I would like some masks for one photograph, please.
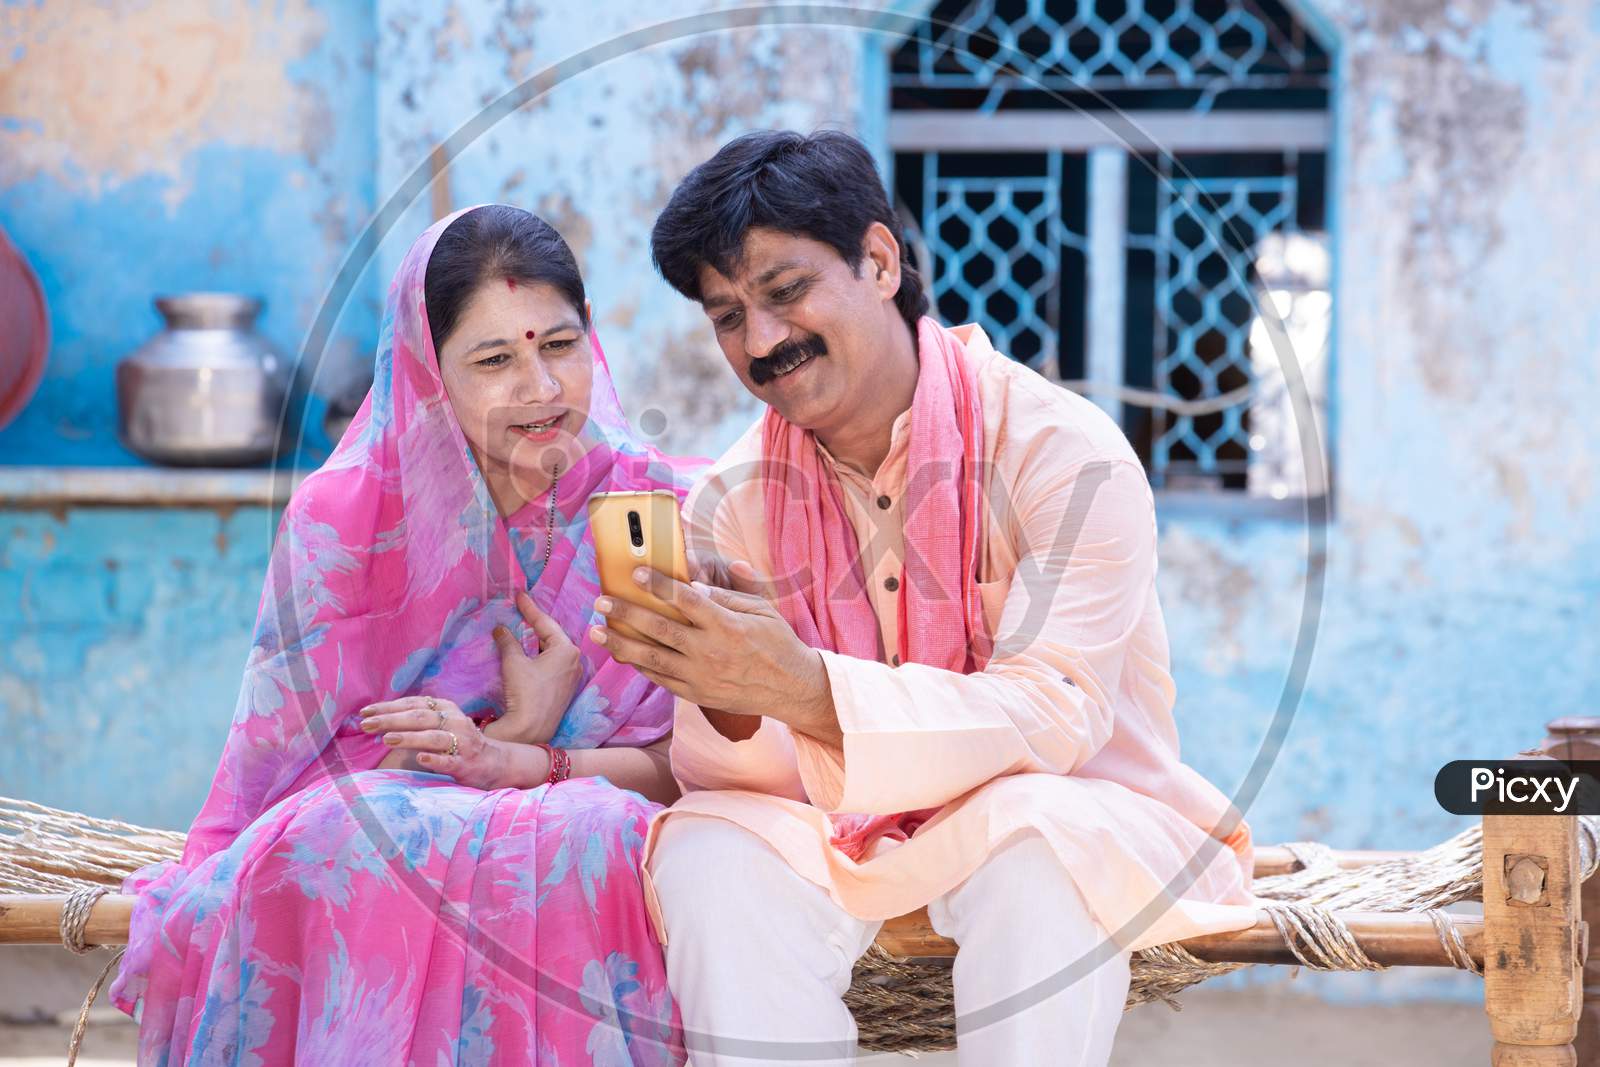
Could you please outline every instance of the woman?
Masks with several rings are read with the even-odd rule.
[[[587,640],[598,586],[585,504],[594,491],[686,487],[693,470],[638,443],[619,409],[572,252],[550,226],[518,209],[488,205],[437,222],[412,247],[393,282],[371,392],[333,456],[296,491],[278,532],[235,719],[210,793],[190,832],[182,860],[141,870],[125,888],[140,895],[113,1001],[140,1018],[141,1063],[673,1065],[683,1061],[677,1018],[639,889],[637,856],[650,815],[677,794],[664,758],[673,698]]]

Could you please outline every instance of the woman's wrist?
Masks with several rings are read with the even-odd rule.
[[[532,789],[544,784],[551,774],[551,761],[549,753],[537,743],[519,743],[509,745],[511,764],[510,785],[517,788]]]
[[[484,736],[511,743],[529,745],[550,741],[549,737],[539,736],[543,731],[538,728],[537,721],[531,717],[526,719],[509,713],[487,723],[483,728]]]

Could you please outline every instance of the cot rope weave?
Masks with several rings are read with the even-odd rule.
[[[1315,841],[1284,844],[1301,866],[1290,873],[1256,879],[1252,889],[1301,964],[1314,969],[1384,970],[1365,955],[1338,911],[1427,913],[1447,955],[1459,969],[1479,973],[1454,922],[1443,908],[1481,897],[1481,826],[1475,825],[1431,848],[1355,869],[1340,868],[1334,850]],[[62,943],[75,951],[83,950],[84,925],[97,899],[143,865],[180,856],[185,835],[48,808],[30,802],[0,797],[0,893],[70,893],[61,921]],[[897,959],[875,945],[858,962],[846,1002],[856,1017],[863,1047],[881,1051],[926,1050],[955,1047],[950,961]],[[1178,1010],[1177,994],[1196,983],[1251,965],[1206,962],[1175,942],[1135,952],[1127,1008],[1159,1000]],[[1600,816],[1577,817],[1580,872],[1586,880],[1600,865]],[[94,997],[120,958],[120,953],[110,961],[86,999],[74,1037],[73,1056]]]
[[[1284,843],[1281,847],[1293,856],[1303,871],[1325,872],[1338,870],[1337,858],[1333,848],[1321,842],[1300,841]]]
[[[1341,969],[1382,970],[1361,951],[1337,911],[1427,913],[1449,958],[1461,969],[1480,974],[1445,907],[1481,897],[1482,825],[1474,825],[1431,848],[1356,869],[1339,868],[1334,850],[1318,842],[1292,842],[1282,845],[1302,866],[1291,873],[1255,879],[1252,889],[1307,967],[1333,964]],[[854,982],[845,999],[857,1019],[862,1047],[877,1051],[954,1049],[953,994],[947,961],[897,960],[874,947],[857,965]],[[1159,1000],[1180,1011],[1177,995],[1194,984],[1251,966],[1243,963],[1214,963],[1199,959],[1179,943],[1144,948],[1134,954],[1127,1008]],[[1585,880],[1600,866],[1600,815],[1577,818],[1580,870]],[[902,1030],[901,1019],[916,1020]]]

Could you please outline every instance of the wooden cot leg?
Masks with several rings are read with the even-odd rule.
[[[1547,724],[1547,737],[1539,750],[1550,756],[1562,759],[1600,760],[1600,717],[1572,716],[1555,719]],[[1580,1067],[1600,1067],[1600,949],[1588,955],[1583,967],[1583,1007],[1574,1044]],[[1586,917],[1600,916],[1600,875],[1584,882],[1581,894],[1581,914]]]
[[[1562,816],[1484,816],[1483,825],[1485,1004],[1494,1040],[1491,1061],[1492,1067],[1574,1067],[1578,1062],[1573,1044],[1581,1003],[1580,971],[1584,936],[1580,915],[1576,820]]]

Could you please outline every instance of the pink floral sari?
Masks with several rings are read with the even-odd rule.
[[[139,1021],[141,1064],[426,1064],[651,1065],[683,1063],[678,1018],[640,892],[638,858],[647,822],[659,806],[597,778],[485,793],[436,774],[376,769],[388,749],[358,729],[359,709],[370,702],[418,693],[449,697],[470,713],[498,713],[504,703],[490,630],[505,623],[538,653],[509,596],[522,587],[581,645],[583,677],[554,741],[566,747],[651,744],[671,729],[673,698],[587,640],[597,580],[585,502],[595,491],[670,488],[683,495],[697,467],[640,444],[623,416],[597,341],[593,397],[577,460],[558,480],[553,550],[545,563],[548,496],[505,521],[498,515],[445,396],[427,324],[423,281],[429,256],[451,215],[416,241],[391,286],[372,390],[334,455],[295,492],[279,529],[233,723],[213,784],[179,861],[145,868],[124,887],[137,896],[128,950],[110,996]]]

